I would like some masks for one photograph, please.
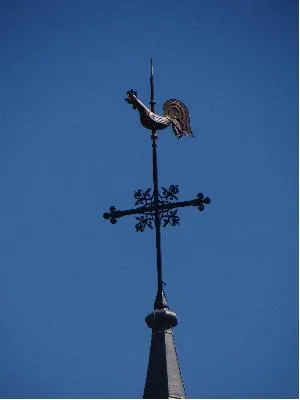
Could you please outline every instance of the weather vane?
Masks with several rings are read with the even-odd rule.
[[[137,232],[143,232],[147,227],[152,229],[155,228],[156,235],[157,275],[157,281],[158,287],[157,296],[154,305],[155,310],[164,308],[163,282],[162,275],[161,238],[160,231],[161,227],[172,226],[179,225],[180,218],[178,215],[178,208],[189,206],[197,207],[200,212],[204,210],[205,204],[210,204],[210,198],[199,192],[194,199],[186,201],[178,201],[179,185],[171,185],[167,188],[161,187],[162,191],[160,192],[158,186],[157,147],[158,131],[171,126],[176,137],[180,138],[183,136],[194,137],[190,125],[190,121],[188,109],[181,101],[174,99],[166,100],[163,106],[164,115],[161,116],[155,113],[154,84],[153,64],[151,58],[150,87],[150,109],[145,105],[141,101],[137,96],[137,91],[132,89],[127,92],[127,97],[125,101],[133,106],[139,112],[141,124],[151,132],[153,166],[152,164],[153,176],[153,189],[149,188],[145,190],[140,189],[134,192],[135,204],[136,208],[124,210],[117,210],[115,206],[111,206],[108,212],[104,213],[103,217],[108,220],[113,224],[117,223],[118,218],[128,215],[136,215],[137,222],[135,228]]]

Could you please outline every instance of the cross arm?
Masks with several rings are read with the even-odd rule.
[[[115,206],[111,206],[109,209],[110,212],[107,212],[103,214],[103,218],[109,220],[112,224],[116,223],[118,218],[120,218],[124,216],[138,214],[147,213],[145,212],[151,211],[150,208],[154,209],[154,207],[146,206],[140,207],[134,208],[136,209],[121,210],[117,210]]]
[[[154,213],[156,208],[155,204],[151,203],[151,204],[144,206],[126,210],[117,210],[115,206],[110,206],[109,212],[103,213],[103,218],[110,221],[113,225],[116,223],[118,218],[129,215],[142,214],[149,214]],[[210,204],[211,201],[209,197],[204,197],[203,193],[199,193],[196,198],[191,200],[185,201],[179,201],[171,203],[159,203],[157,206],[159,212],[167,211],[172,209],[185,207],[190,206],[198,207],[199,210],[202,211],[204,210],[204,204]]]
[[[168,204],[162,204],[160,207],[161,210],[168,210],[176,208],[180,208],[190,206],[198,206],[198,208],[201,212],[204,208],[204,204],[210,204],[211,201],[209,197],[205,197],[201,194],[198,194],[199,197],[196,198],[191,200],[185,201],[180,201]]]

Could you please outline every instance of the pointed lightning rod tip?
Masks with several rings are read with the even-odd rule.
[[[156,103],[154,99],[154,81],[153,64],[153,60],[151,56],[150,61],[150,67],[151,65],[150,74],[150,99],[151,111],[154,112],[155,110],[155,103]]]

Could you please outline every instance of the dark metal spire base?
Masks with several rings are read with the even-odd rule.
[[[181,374],[172,330],[178,323],[177,317],[175,313],[169,309],[165,296],[163,292],[158,290],[155,303],[162,304],[163,307],[155,310],[145,318],[148,327],[152,329],[152,334],[147,375],[143,398],[161,399],[166,398],[186,398]]]
[[[154,304],[154,310],[169,309],[165,295],[163,289],[158,289],[157,291],[156,298]],[[150,325],[149,327],[151,327]]]

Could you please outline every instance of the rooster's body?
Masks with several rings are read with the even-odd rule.
[[[184,135],[193,137],[192,131],[190,126],[189,113],[187,108],[181,101],[174,99],[170,99],[165,102],[163,106],[164,116],[161,116],[153,112],[139,100],[137,96],[137,92],[131,89],[131,90],[127,92],[127,98],[125,99],[128,103],[133,105],[133,108],[138,110],[140,115],[140,120],[143,126],[148,129],[153,130],[161,130],[166,128],[171,125],[172,128],[175,135],[179,138]]]

